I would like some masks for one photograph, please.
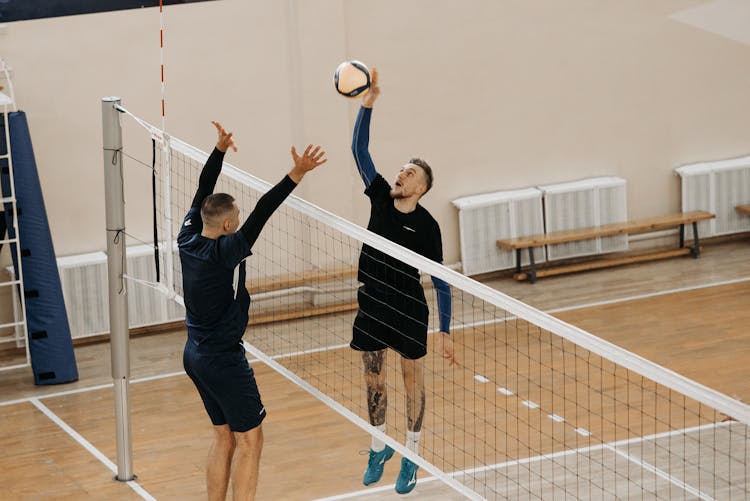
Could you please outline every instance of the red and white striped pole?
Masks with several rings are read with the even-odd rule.
[[[165,131],[165,125],[166,121],[165,114],[165,76],[164,53],[164,25],[163,4],[163,0],[159,0],[160,24],[160,57],[161,79],[161,125],[162,131]]]
[[[166,286],[170,292],[174,292],[174,269],[173,254],[172,225],[171,200],[171,151],[169,137],[166,131],[165,94],[164,37],[164,19],[163,0],[159,0],[160,14],[160,49],[161,71],[161,121],[163,154],[162,167],[164,216],[165,240],[165,249],[163,254],[165,259],[165,268],[164,273]]]

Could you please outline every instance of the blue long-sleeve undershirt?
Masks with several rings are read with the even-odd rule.
[[[357,168],[366,188],[368,188],[377,175],[374,163],[369,152],[369,131],[372,112],[371,108],[360,107],[354,129],[352,144],[352,150]],[[438,278],[432,277],[437,296],[439,323],[441,332],[449,333],[452,308],[451,290],[449,284]]]
[[[438,278],[433,276],[432,280],[437,296],[438,309],[440,332],[450,333],[450,325],[452,309],[452,298],[450,285],[446,282]]]
[[[368,149],[369,141],[369,136],[370,120],[372,112],[371,108],[360,107],[360,110],[355,125],[352,144],[352,150],[357,168],[366,188],[370,186],[377,174],[375,167]]]

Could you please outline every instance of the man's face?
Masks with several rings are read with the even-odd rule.
[[[396,199],[401,198],[408,198],[414,196],[420,197],[426,192],[425,174],[422,168],[414,164],[405,164],[397,174],[394,180],[391,192],[391,197]]]

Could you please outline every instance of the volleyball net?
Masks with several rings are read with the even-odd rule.
[[[247,262],[247,287],[251,295],[250,322],[244,339],[248,351],[364,430],[377,437],[452,488],[472,499],[643,498],[745,499],[750,495],[748,456],[750,449],[750,407],[701,385],[397,245],[293,195],[269,219]],[[428,354],[425,360],[426,407],[418,456],[402,446],[407,428],[406,399],[398,355],[389,350],[385,367],[388,405],[385,434],[370,426],[361,355],[349,347],[357,306],[357,263],[363,243],[389,257],[378,264],[388,268],[394,259],[422,271],[429,316]],[[153,139],[160,282],[152,285],[180,300],[182,295],[181,269],[175,239],[196,190],[206,153],[165,133],[122,109],[148,132],[140,140],[130,136],[123,153],[137,147],[146,152]],[[451,334],[462,365],[451,368],[436,350],[438,311],[429,275],[445,280],[452,288]],[[216,190],[234,196],[244,218],[271,184],[225,162]],[[404,291],[392,290],[390,308],[398,306]],[[430,489],[422,472],[417,490]],[[360,450],[370,444],[364,433]],[[137,294],[138,283],[129,286]]]

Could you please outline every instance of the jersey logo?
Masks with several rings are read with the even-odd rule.
[[[184,226],[189,226],[193,223],[191,223],[191,219],[187,219],[184,223]]]
[[[244,261],[243,259],[235,268],[233,274],[233,288],[234,294],[233,299],[237,300],[237,295],[239,288],[240,266]]]
[[[407,226],[403,225],[402,224],[402,228],[403,228],[409,231],[416,233],[416,230]]]

